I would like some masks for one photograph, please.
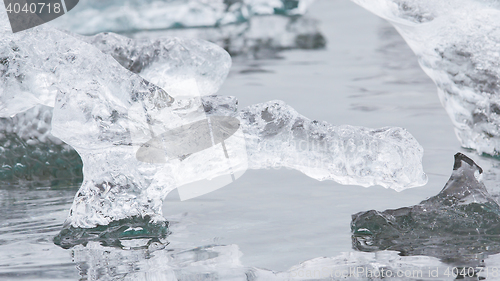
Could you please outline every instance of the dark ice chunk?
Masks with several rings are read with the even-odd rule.
[[[445,262],[462,265],[476,264],[490,254],[500,253],[500,206],[487,191],[481,180],[482,169],[472,160],[463,154],[457,153],[455,157],[454,169],[451,177],[441,192],[435,196],[423,201],[419,205],[380,212],[373,210],[358,213],[353,215],[351,225],[353,249],[368,252],[384,250],[392,250],[399,251],[403,256],[424,255],[440,258]]]

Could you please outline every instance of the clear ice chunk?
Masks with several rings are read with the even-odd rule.
[[[282,101],[272,101],[266,103],[254,105],[241,111],[240,115],[249,157],[249,168],[254,169],[285,167],[298,170],[309,176],[318,180],[333,180],[342,184],[367,186],[378,185],[400,191],[412,187],[424,185],[427,181],[427,177],[422,169],[421,162],[423,150],[416,140],[405,129],[393,127],[374,129],[346,125],[334,126],[327,123],[309,119],[303,116]]]
[[[88,95],[92,95],[98,92],[111,94],[124,91],[140,93],[144,92],[155,93],[163,91],[140,76],[125,69],[112,57],[101,52],[97,49],[67,34],[44,26],[37,27],[26,31],[13,34],[9,29],[5,10],[2,5],[0,12],[0,117],[11,117],[18,113],[25,111],[39,104],[53,107],[57,93],[78,92],[83,92]]]
[[[60,28],[83,34],[95,34],[101,32],[131,32],[139,30],[152,30],[187,27],[213,27],[246,21],[255,15],[269,15],[278,14],[291,16],[304,14],[309,6],[314,0],[212,0],[208,1],[202,0],[164,0],[148,1],[132,0],[128,1],[108,0],[89,0],[81,2],[71,11],[70,16],[62,17],[50,23]]]
[[[123,91],[140,93],[149,92],[165,96],[164,90],[144,79],[145,77],[163,86],[170,92],[179,93],[188,79],[195,80],[199,88],[200,94],[208,95],[216,92],[226,77],[231,65],[230,56],[223,50],[215,45],[202,40],[186,39],[133,40],[113,34],[102,34],[92,37],[72,35],[43,26],[14,34],[10,30],[6,13],[1,5],[0,10],[0,117],[0,141],[2,145],[0,172],[0,178],[12,182],[51,180],[65,178],[81,178],[81,160],[72,148],[51,134],[52,108],[58,92],[83,91],[90,94],[100,91],[110,93]],[[98,48],[93,47],[83,41],[93,44]]]
[[[334,127],[325,123],[309,120],[282,102],[277,101],[253,106],[237,113],[237,102],[235,98],[213,96],[227,75],[231,62],[229,55],[222,49],[208,42],[186,39],[134,40],[111,34],[103,34],[88,38],[65,33],[42,26],[14,34],[9,31],[7,18],[0,7],[1,38],[0,43],[1,70],[0,75],[0,115],[7,118],[20,113],[17,117],[6,119],[3,132],[10,132],[25,139],[34,145],[45,143],[68,147],[58,141],[63,141],[75,149],[82,159],[84,179],[67,219],[66,227],[90,229],[124,219],[150,217],[152,223],[165,226],[161,211],[162,199],[172,190],[199,180],[213,180],[229,174],[233,180],[248,168],[286,167],[296,169],[318,180],[334,180],[344,184],[356,184],[367,186],[377,184],[398,190],[425,184],[427,179],[421,167],[422,148],[407,131],[397,128],[385,128],[376,130],[347,126]],[[166,150],[164,144],[181,145],[178,151]],[[34,125],[39,126],[36,131],[29,131]],[[50,124],[50,107],[54,107]],[[184,126],[190,130],[178,130]],[[211,143],[205,143],[209,135]]]
[[[83,36],[74,34],[75,37],[92,45],[104,53],[110,55],[124,67],[133,72],[138,74],[143,78],[161,88],[171,95],[180,95],[175,93],[184,91],[185,81],[195,80],[198,86],[197,90],[201,96],[213,95],[217,92],[228,75],[232,62],[228,53],[216,45],[203,40],[195,39],[187,39],[174,37],[150,39],[132,39],[113,33],[103,33],[93,36]]]
[[[500,73],[499,61],[500,27],[498,20],[500,16],[500,5],[498,1],[480,0],[437,1],[431,0],[352,0],[356,3],[393,24],[415,53],[423,69],[436,83],[440,100],[454,124],[456,134],[463,147],[475,149],[481,154],[500,155],[500,89],[499,85]]]
[[[82,158],[84,166],[84,180],[71,209],[66,226],[90,228],[126,218],[150,216],[153,220],[162,221],[161,208],[163,199],[172,189],[197,181],[240,172],[248,168],[257,169],[276,167],[286,167],[296,169],[311,177],[321,180],[333,180],[345,184],[356,184],[367,186],[377,184],[399,190],[425,184],[427,179],[421,165],[423,150],[416,140],[403,128],[385,128],[376,130],[347,126],[335,127],[322,122],[308,120],[282,102],[276,101],[253,106],[237,113],[234,99],[206,96],[201,104],[194,99],[170,101],[159,96],[152,99],[150,94],[140,95],[124,92],[117,97],[111,97],[105,94],[95,95],[82,95],[77,92],[59,94],[54,111],[52,133],[76,149]],[[192,146],[206,148],[200,142],[208,133],[193,124],[200,124],[197,118],[194,123],[184,122],[201,111],[207,112],[213,125],[217,117],[225,116],[238,119],[242,133],[225,140],[227,149],[225,158],[214,132],[212,146],[207,149],[190,150]],[[172,139],[177,139],[188,151],[179,155],[172,155],[162,144],[172,144]],[[139,157],[140,149],[147,146],[158,157],[145,161]],[[182,134],[173,129],[189,124]]]
[[[426,200],[414,206],[380,212],[374,210],[353,214],[351,224],[353,247],[358,250],[368,252],[384,250],[392,250],[397,251],[406,256],[410,255],[415,256],[422,255],[436,257],[447,263],[475,266],[479,265],[480,261],[489,255],[500,253],[500,244],[497,237],[500,233],[500,207],[496,200],[490,195],[482,182],[482,169],[473,160],[460,153],[456,153],[453,173],[443,189],[439,194]]]

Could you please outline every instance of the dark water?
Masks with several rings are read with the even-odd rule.
[[[393,28],[380,19],[346,0],[318,0],[311,8],[309,16],[320,21],[320,28],[327,41],[326,49],[317,50],[292,50],[279,53],[279,58],[255,60],[236,56],[231,74],[218,94],[237,96],[241,107],[276,99],[283,100],[307,117],[337,124],[346,124],[370,127],[398,126],[408,129],[425,149],[424,168],[430,177],[427,186],[399,192],[378,187],[365,188],[315,181],[297,172],[287,170],[249,171],[236,182],[217,191],[189,201],[180,202],[175,192],[166,198],[163,211],[171,224],[168,242],[145,246],[147,241],[126,241],[121,248],[105,247],[94,242],[66,250],[54,245],[52,239],[60,231],[78,186],[14,187],[3,183],[0,189],[0,280],[261,280],[330,279],[329,270],[353,267],[383,267],[406,270],[427,270],[439,267],[440,277],[425,280],[451,280],[455,277],[444,274],[451,266],[431,257],[399,257],[396,252],[362,253],[352,249],[350,223],[352,214],[373,209],[380,211],[414,205],[437,194],[444,186],[452,171],[454,154],[460,150],[483,167],[485,186],[494,197],[500,194],[498,180],[499,162],[495,159],[478,156],[461,148],[454,134],[451,122],[439,102],[434,84],[419,67],[413,54]],[[492,255],[479,262],[489,270],[487,280],[495,280],[494,269],[500,265],[500,256]],[[315,270],[326,271],[324,275],[315,275]],[[426,279],[407,277],[412,280]],[[351,280],[364,279],[358,276]]]

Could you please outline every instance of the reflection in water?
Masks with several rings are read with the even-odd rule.
[[[376,51],[381,54],[384,59],[382,65],[384,69],[402,71],[414,73],[416,75],[405,75],[403,80],[397,82],[406,84],[411,83],[419,83],[423,81],[427,82],[429,79],[420,68],[416,57],[404,40],[394,27],[384,21],[381,21],[377,32],[379,43]],[[396,75],[400,73],[392,72]],[[433,92],[436,92],[433,87]]]
[[[73,278],[76,274],[74,266],[71,262],[66,251],[54,245],[52,241],[53,237],[59,232],[73,200],[73,196],[78,189],[79,185],[63,189],[45,188],[34,188],[30,189],[23,186],[1,187],[0,192],[0,245],[0,280],[22,279],[29,280],[35,280],[42,279],[46,280],[69,279]]]
[[[437,195],[426,200],[415,206],[380,212],[373,210],[353,215],[351,224],[353,247],[358,250],[367,252],[385,250],[395,250],[406,256],[423,255],[436,257],[447,263],[464,266],[479,266],[488,255],[500,253],[500,206],[488,192],[481,180],[483,170],[469,158],[458,152],[455,156],[455,162],[453,174],[441,192]]]
[[[126,250],[102,246],[96,243],[90,243],[86,246],[77,246],[71,250],[71,254],[81,277],[84,280],[246,280],[246,271],[241,265],[239,259],[241,253],[236,245],[224,246],[206,246],[188,250],[172,249],[134,249]]]
[[[79,245],[67,250],[61,248],[53,244],[52,239],[60,229],[78,186],[65,189],[44,188],[32,189],[18,187],[10,189],[0,189],[0,211],[3,215],[0,219],[0,280],[76,280],[79,275],[81,280],[243,280],[373,280],[370,275],[390,270],[396,273],[420,270],[425,278],[430,270],[438,268],[441,278],[446,267],[436,259],[427,257],[402,257],[392,250],[374,253],[346,253],[333,257],[312,259],[280,272],[259,268],[245,266],[241,261],[242,253],[237,245],[208,245],[195,247],[178,242],[154,241],[143,239],[123,240],[121,246],[104,246],[97,242],[90,242],[85,246]],[[173,232],[183,232],[185,222],[172,220]],[[407,278],[407,280],[418,280],[422,278]],[[348,276],[336,277],[346,273],[349,272]]]
[[[240,263],[240,258],[243,254],[237,245],[212,245],[185,250],[177,249],[165,249],[155,250],[145,249],[124,250],[101,246],[97,244],[90,244],[85,247],[79,245],[70,251],[82,280],[212,280],[328,280],[383,280],[392,276],[396,280],[426,280],[430,279],[445,280],[464,279],[469,280],[484,280],[486,276],[485,271],[478,273],[480,268],[474,268],[475,272],[470,271],[460,276],[461,267],[450,267],[442,263],[436,258],[421,256],[410,257],[400,256],[394,251],[385,251],[374,253],[344,253],[335,257],[322,257],[306,261],[282,272],[278,272],[260,268],[246,267]]]
[[[237,245],[210,245],[187,250],[177,249],[137,249],[125,250],[102,246],[96,243],[89,243],[86,247],[78,246],[72,249],[71,253],[82,280],[180,280],[260,280],[264,281],[281,280],[378,280],[390,277],[397,277],[393,280],[422,280],[422,278],[441,278],[438,280],[454,280],[455,276],[446,273],[447,267],[436,258],[426,257],[402,257],[393,251],[386,251],[375,253],[344,253],[335,257],[323,257],[306,261],[282,272],[278,272],[260,268],[246,267],[240,263],[240,258],[243,254]]]

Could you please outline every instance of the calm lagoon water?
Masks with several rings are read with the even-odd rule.
[[[1,185],[0,195],[0,280],[254,280],[289,279],[284,271],[305,261],[320,257],[356,256],[351,246],[350,222],[352,214],[372,209],[383,210],[413,205],[436,194],[441,190],[451,174],[454,154],[460,151],[474,159],[485,171],[485,183],[492,195],[500,194],[497,178],[499,161],[479,156],[461,148],[454,134],[451,122],[439,102],[434,84],[419,67],[416,58],[398,34],[389,24],[347,0],[318,0],[310,9],[309,16],[320,21],[322,32],[328,42],[323,50],[293,50],[280,53],[280,59],[254,60],[235,58],[232,70],[219,94],[237,96],[241,107],[276,99],[285,101],[305,116],[335,124],[346,124],[370,127],[398,126],[406,128],[425,147],[424,167],[430,179],[426,186],[399,192],[378,187],[343,186],[332,182],[319,182],[290,169],[249,171],[236,182],[210,194],[181,203],[175,191],[166,198],[163,211],[171,223],[169,245],[154,250],[106,248],[94,243],[65,250],[53,245],[52,238],[60,231],[78,186],[36,188]],[[500,265],[499,257],[489,257],[485,263],[491,266]],[[425,262],[439,264],[437,260],[422,258]]]

